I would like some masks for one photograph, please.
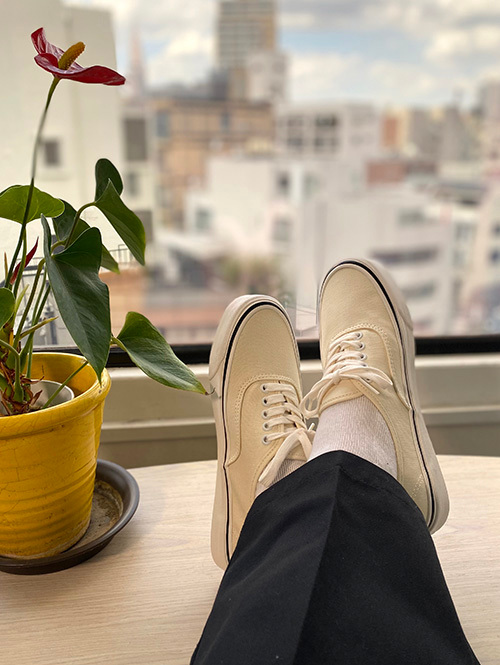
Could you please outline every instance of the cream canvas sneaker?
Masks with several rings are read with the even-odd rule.
[[[243,523],[256,495],[284,475],[283,461],[290,470],[304,463],[311,450],[312,431],[308,430],[299,408],[302,395],[298,350],[291,324],[285,311],[278,301],[270,297],[257,295],[237,298],[227,308],[218,327],[210,356],[210,375],[212,402],[217,430],[218,458],[211,541],[213,559],[219,567],[225,568],[235,548]]]
[[[397,464],[397,478],[421,510],[432,534],[446,522],[449,507],[446,486],[423,419],[417,393],[414,359],[414,342],[411,318],[402,293],[385,270],[377,264],[366,260],[353,259],[344,261],[333,267],[324,280],[320,290],[318,307],[320,330],[320,347],[324,376],[301,402],[305,417],[320,415],[324,409],[334,404],[365,395],[382,415],[390,431],[395,449]]]

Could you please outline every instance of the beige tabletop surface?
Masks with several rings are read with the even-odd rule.
[[[71,569],[41,576],[19,576],[0,573],[0,665],[187,665],[212,604],[222,573],[212,562],[209,549],[209,534],[214,483],[215,461],[135,469],[131,471],[140,485],[141,501],[137,513],[128,526],[97,556]],[[440,460],[450,493],[451,510],[448,522],[434,537],[446,578],[466,634],[482,665],[500,664],[500,458],[441,456]]]

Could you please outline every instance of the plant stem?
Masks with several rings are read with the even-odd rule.
[[[36,171],[38,151],[42,133],[50,103],[56,87],[60,80],[54,76],[54,78],[48,92],[46,103],[39,124],[35,140],[32,158],[31,180],[29,188],[26,206],[18,242],[12,258],[6,281],[7,288],[9,288],[11,277],[15,268],[21,246],[23,246],[23,258],[13,291],[17,293],[21,275],[24,269],[24,264],[26,256],[26,228],[28,221],[30,207],[33,195]]]
[[[47,284],[45,292],[41,298],[43,290],[40,291],[39,296],[35,305],[33,321],[36,324],[39,320],[43,312],[44,307],[51,289],[50,284]],[[24,349],[28,355],[28,360],[26,372],[27,377],[31,378],[33,348],[34,332],[30,334],[30,335],[25,345]]]
[[[21,337],[23,327],[34,300],[39,280],[43,270],[44,270],[45,260],[41,259],[39,263],[31,292],[27,303],[24,310],[13,344],[14,348],[17,348],[18,343]]]
[[[24,396],[24,392],[22,388],[20,380],[21,372],[21,368],[20,355],[14,347],[6,342],[0,339],[0,344],[9,350],[13,354],[15,361],[15,375],[14,396],[14,400],[18,401],[22,400]]]
[[[95,205],[95,201],[84,205],[77,211],[70,232],[63,246],[67,247],[70,243],[78,222],[80,219],[81,215],[85,209],[94,205]]]
[[[42,407],[40,407],[40,410],[44,409],[50,406],[50,405],[58,394],[59,394],[64,387],[69,383],[71,379],[87,365],[88,365],[88,361],[85,361],[82,365],[75,370],[58,388]]]

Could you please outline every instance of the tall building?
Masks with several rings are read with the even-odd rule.
[[[218,8],[217,25],[217,64],[220,69],[226,72],[228,78],[230,98],[241,99],[247,97],[248,61],[249,57],[257,52],[275,52],[277,47],[276,30],[276,11],[275,0],[220,0]]]

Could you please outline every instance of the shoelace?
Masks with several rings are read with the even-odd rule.
[[[274,457],[264,470],[259,478],[259,482],[267,488],[272,485],[282,464],[295,447],[301,446],[307,459],[311,452],[314,435],[312,428],[307,429],[304,418],[301,412],[295,390],[291,385],[280,383],[265,383],[260,387],[264,395],[262,400],[264,408],[262,414],[264,421],[262,426],[265,433],[262,438],[262,443],[266,445],[283,438],[282,443]],[[283,431],[271,431],[279,425],[284,425]]]
[[[330,389],[344,379],[351,379],[359,382],[376,394],[392,385],[391,379],[380,369],[370,366],[364,361],[368,357],[362,352],[365,347],[364,343],[360,341],[363,336],[363,332],[357,331],[342,335],[332,339],[329,345],[323,378],[321,378],[313,387],[301,402],[300,407],[305,418],[310,418],[316,416],[324,396]]]

